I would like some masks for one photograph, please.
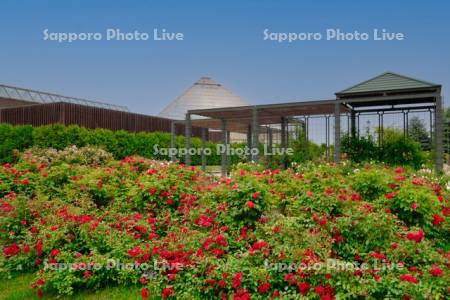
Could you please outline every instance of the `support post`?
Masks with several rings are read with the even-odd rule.
[[[201,168],[204,172],[206,169],[206,157],[205,152],[206,144],[207,128],[202,128],[201,137]]]
[[[407,123],[406,118],[406,113],[403,109],[402,111],[403,117],[403,134],[405,138],[407,135],[407,128],[406,121]]]
[[[352,138],[356,138],[356,114],[354,110],[352,108],[350,118],[351,126],[349,127],[351,127],[350,131],[351,135]]]
[[[267,128],[267,136],[268,134],[267,141],[268,149],[269,153],[269,157],[268,158],[270,162],[272,162],[273,144],[272,127],[271,129],[269,125]]]
[[[286,119],[287,118],[283,117],[281,119],[281,139],[282,157],[282,168],[287,168],[287,158],[286,153],[287,147],[286,134]]]
[[[308,142],[309,134],[309,118],[307,115],[305,118],[305,140],[306,144]]]
[[[434,129],[435,138],[434,136],[435,154],[435,168],[437,173],[441,173],[443,169],[443,117],[442,100],[442,96],[436,96],[436,105],[434,117],[435,124],[434,125]]]
[[[221,172],[223,177],[226,177],[228,173],[227,166],[227,149],[228,145],[227,140],[227,121],[223,119],[222,122],[222,141],[224,146],[224,150],[221,154]]]
[[[381,113],[378,112],[378,146],[381,147],[382,142],[381,127]]]
[[[329,138],[329,117],[327,114],[325,117],[326,141],[326,160],[329,161],[329,145],[330,147]]]
[[[341,153],[340,144],[341,140],[340,139],[341,130],[340,121],[340,101],[337,100],[335,104],[335,110],[334,115],[335,119],[334,142],[334,161],[339,164],[340,160]]]
[[[430,148],[432,147],[434,139],[433,136],[433,114],[432,109],[429,109],[429,119],[430,125],[429,123],[430,137]]]
[[[247,146],[250,152],[249,153],[247,156],[247,161],[250,162],[251,162],[252,158],[251,152],[252,146],[252,126],[250,125],[248,125],[247,134]]]
[[[259,159],[259,155],[258,155],[257,151],[259,151],[259,132],[258,115],[258,111],[256,107],[253,107],[252,116],[252,146],[254,153],[253,151],[252,160],[256,163],[258,163]]]
[[[360,113],[358,113],[356,114],[357,124],[356,132],[358,139],[360,136]]]
[[[191,121],[191,117],[190,113],[186,113],[185,128],[185,149],[186,147],[185,164],[188,166],[192,165],[191,164],[191,158],[190,154],[191,142],[191,138],[192,128]]]
[[[170,158],[172,162],[175,162],[176,160],[175,150],[176,146],[176,126],[175,121],[172,121],[171,124],[171,139],[170,143],[171,153]]]
[[[380,131],[381,135],[381,146],[383,146],[384,142],[384,112],[381,112],[381,133]]]
[[[410,136],[409,135],[409,110],[407,110],[405,115],[406,117],[405,123],[406,127],[406,137]]]

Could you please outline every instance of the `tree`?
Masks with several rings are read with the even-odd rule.
[[[410,119],[408,127],[408,132],[410,137],[414,140],[420,143],[422,149],[427,151],[431,150],[431,139],[429,134],[426,129],[424,122],[419,118],[419,117],[415,116]]]

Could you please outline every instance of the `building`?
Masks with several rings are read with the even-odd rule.
[[[4,85],[0,85],[0,123],[7,123],[15,125],[26,124],[35,126],[59,123],[65,125],[69,125],[73,124],[88,128],[103,128],[113,130],[126,130],[132,132],[137,132],[144,131],[151,132],[155,131],[170,132],[173,119],[134,113],[130,112],[127,107],[115,105],[94,101],[16,87]],[[175,130],[177,134],[184,134],[184,124],[178,122],[175,126]],[[193,128],[193,136],[201,136],[201,128]],[[210,139],[216,139],[211,132]]]

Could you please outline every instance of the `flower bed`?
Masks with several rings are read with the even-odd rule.
[[[367,165],[358,170],[348,165],[305,165],[286,170],[264,170],[252,165],[238,165],[230,179],[217,179],[194,168],[134,157],[115,162],[108,153],[84,149],[27,153],[14,165],[5,164],[0,172],[0,235],[1,247],[0,270],[10,274],[34,271],[36,276],[31,285],[38,295],[71,294],[81,290],[118,285],[140,290],[143,298],[152,297],[187,299],[221,298],[226,299],[309,298],[313,299],[356,298],[448,298],[450,256],[449,237],[449,194],[436,179],[399,168]]]

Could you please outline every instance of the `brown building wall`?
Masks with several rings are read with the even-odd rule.
[[[138,132],[142,131],[149,132],[159,131],[164,132],[170,132],[171,120],[169,119],[128,112],[112,110],[109,109],[62,102],[60,103],[52,103],[0,109],[0,122],[14,124],[14,125],[25,124],[36,126],[58,123],[67,125],[74,124],[88,128],[101,128],[110,129],[115,131],[121,129],[132,132]],[[176,124],[176,131],[177,135],[183,135],[186,127],[182,124]],[[221,137],[221,134],[214,132],[210,132],[210,140],[218,141]],[[195,127],[192,130],[193,136],[201,137],[201,128]]]

